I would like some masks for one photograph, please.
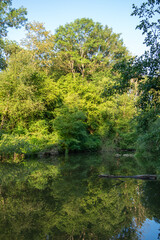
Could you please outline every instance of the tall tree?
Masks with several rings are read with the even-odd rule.
[[[26,37],[22,42],[22,43],[25,47],[33,52],[35,57],[35,60],[37,64],[40,68],[42,70],[49,70],[52,65],[54,54],[54,37],[50,32],[46,30],[43,24],[38,22],[34,22],[26,25],[26,29],[27,31]]]
[[[15,124],[21,121],[31,120],[33,116],[43,109],[43,105],[40,96],[39,89],[41,86],[42,78],[41,73],[37,71],[36,64],[34,60],[33,53],[30,51],[24,49],[19,49],[17,52],[13,52],[10,57],[8,67],[0,73],[0,119],[1,117],[0,129],[7,127],[8,128],[14,128]]]
[[[136,29],[142,30],[142,34],[145,35],[144,43],[145,43],[148,48],[149,46],[149,50],[144,53],[142,60],[144,61],[143,64],[143,71],[150,77],[154,77],[158,75],[159,75],[160,71],[159,67],[160,61],[159,63],[160,51],[160,21],[159,17],[160,11],[160,0],[147,0],[149,1],[143,3],[140,7],[138,7],[134,5],[133,6],[134,11],[133,11],[132,15],[138,16],[141,20],[139,25],[137,25]]]
[[[160,11],[160,0],[149,0],[145,2],[139,7],[133,5],[133,11],[132,15],[137,16],[141,19],[139,25],[135,28],[142,30],[142,34],[144,34],[145,38],[144,42],[149,49],[141,57],[137,59],[136,64],[141,71],[141,74],[146,76],[146,79],[141,80],[139,86],[139,91],[141,95],[139,102],[139,106],[142,111],[142,117],[140,117],[140,121],[144,127],[144,129],[147,129],[148,123],[150,118],[155,119],[157,115],[160,111],[160,21],[159,17]]]
[[[60,26],[56,31],[55,38],[55,48],[56,54],[55,63],[55,67],[65,74],[71,72],[74,77],[75,73],[80,73],[84,77],[89,77],[97,71],[103,70],[107,67],[111,67],[113,63],[122,58],[127,54],[127,51],[123,44],[122,40],[120,38],[120,34],[113,33],[111,29],[106,26],[104,27],[98,22],[94,23],[92,19],[83,18],[82,19],[78,19],[71,23],[64,26]]]
[[[27,14],[27,13],[26,9],[22,7],[17,9],[16,8],[12,8],[12,0],[1,0],[0,3],[0,69],[3,69],[5,66],[5,60],[3,56],[3,50],[4,44],[3,37],[5,37],[7,36],[8,28],[12,27],[19,28],[25,24],[27,20],[26,16]]]

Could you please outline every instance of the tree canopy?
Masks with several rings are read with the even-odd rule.
[[[133,140],[131,136],[134,131],[129,125],[132,117],[135,112],[133,94],[125,95],[121,96],[115,88],[120,84],[121,73],[115,70],[114,67],[118,61],[129,59],[129,54],[121,39],[119,34],[115,34],[108,26],[103,27],[100,23],[95,23],[92,19],[82,18],[58,28],[54,36],[46,30],[43,24],[34,22],[26,25],[27,34],[20,47],[14,42],[6,42],[5,46],[6,58],[8,66],[5,70],[0,73],[0,84],[2,90],[0,94],[0,107],[2,143],[2,149],[8,149],[6,144],[7,138],[4,134],[12,134],[17,139],[19,134],[21,138],[20,142],[17,146],[17,152],[19,153],[19,147],[22,143],[22,151],[27,152],[33,138],[40,143],[37,145],[33,144],[33,150],[43,147],[39,141],[47,141],[46,146],[52,146],[56,141],[60,151],[73,151],[94,150],[99,149],[104,138],[110,138],[114,141],[117,137],[116,143],[119,147],[132,145]],[[8,135],[8,142],[15,141]],[[40,140],[41,136],[43,131],[46,135]],[[37,126],[37,133],[33,125]],[[126,110],[130,112],[126,116]],[[11,154],[14,149],[11,147]]]
[[[0,69],[2,69],[6,66],[5,61],[3,54],[3,50],[4,44],[3,37],[5,37],[7,36],[8,28],[13,28],[11,27],[19,28],[25,24],[27,20],[26,16],[27,14],[26,8],[20,7],[22,8],[15,9],[17,8],[12,8],[12,0],[1,0],[0,3]]]
[[[140,24],[136,28],[142,31],[145,36],[144,42],[148,48],[148,49],[141,57],[136,59],[135,66],[140,69],[141,76],[144,77],[140,80],[139,87],[139,92],[140,96],[138,104],[140,109],[142,113],[139,119],[139,124],[142,128],[146,130],[149,126],[149,122],[155,120],[159,114],[160,110],[160,94],[159,96],[160,88],[160,21],[159,17],[160,11],[160,0],[150,0],[143,2],[140,7],[133,5],[133,11],[132,15],[140,17]]]
[[[84,18],[80,19],[77,19],[72,23],[61,26],[56,30],[55,39],[55,53],[56,51],[55,67],[59,69],[59,71],[66,73],[70,72],[74,75],[76,73],[80,73],[84,77],[90,78],[95,72],[104,71],[108,68],[111,68],[115,62],[120,59],[125,58],[128,53],[126,48],[124,47],[123,42],[120,38],[120,34],[116,34],[112,32],[112,29],[108,28],[108,26],[103,27],[100,23],[94,21],[91,19]]]

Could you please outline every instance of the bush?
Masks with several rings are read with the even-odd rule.
[[[147,132],[143,134],[140,135],[137,142],[137,151],[136,156],[138,157],[142,157],[147,159],[148,160],[157,160],[157,157],[160,156],[160,119],[159,117],[156,121],[151,124]]]
[[[1,160],[10,160],[8,159],[15,161],[21,160],[27,155],[31,155],[36,154],[42,151],[46,151],[47,150],[55,147],[56,145],[56,137],[54,134],[45,136],[28,135],[13,135],[3,134],[1,139],[0,142],[0,152]]]
[[[99,147],[100,143],[99,138],[98,136],[91,135],[87,130],[86,118],[85,114],[81,111],[75,110],[75,109],[71,111],[71,110],[64,109],[63,113],[57,116],[53,122],[54,128],[58,133],[59,137],[59,142],[61,150],[66,152],[71,151],[95,150]]]

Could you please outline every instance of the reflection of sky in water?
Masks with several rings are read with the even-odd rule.
[[[152,220],[146,219],[146,220],[142,226],[139,230],[139,232],[141,232],[142,233],[141,238],[141,240],[158,240],[159,238],[158,239],[158,235],[160,232],[160,224],[155,222],[156,221]]]

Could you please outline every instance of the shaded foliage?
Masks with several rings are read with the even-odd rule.
[[[138,16],[140,19],[140,24],[136,26],[138,30],[139,28],[145,36],[144,42],[149,49],[139,58],[137,58],[137,65],[141,66],[141,75],[146,75],[146,78],[140,81],[139,88],[140,97],[138,103],[139,108],[142,110],[142,117],[139,117],[140,121],[144,121],[143,115],[147,115],[148,112],[149,116],[151,110],[153,115],[153,120],[155,119],[160,110],[160,94],[159,96],[160,87],[159,83],[160,77],[160,39],[160,21],[158,17],[160,13],[160,1],[151,1],[149,0],[145,2],[139,7],[133,5],[133,11],[132,15]],[[146,120],[145,126],[149,125]]]

